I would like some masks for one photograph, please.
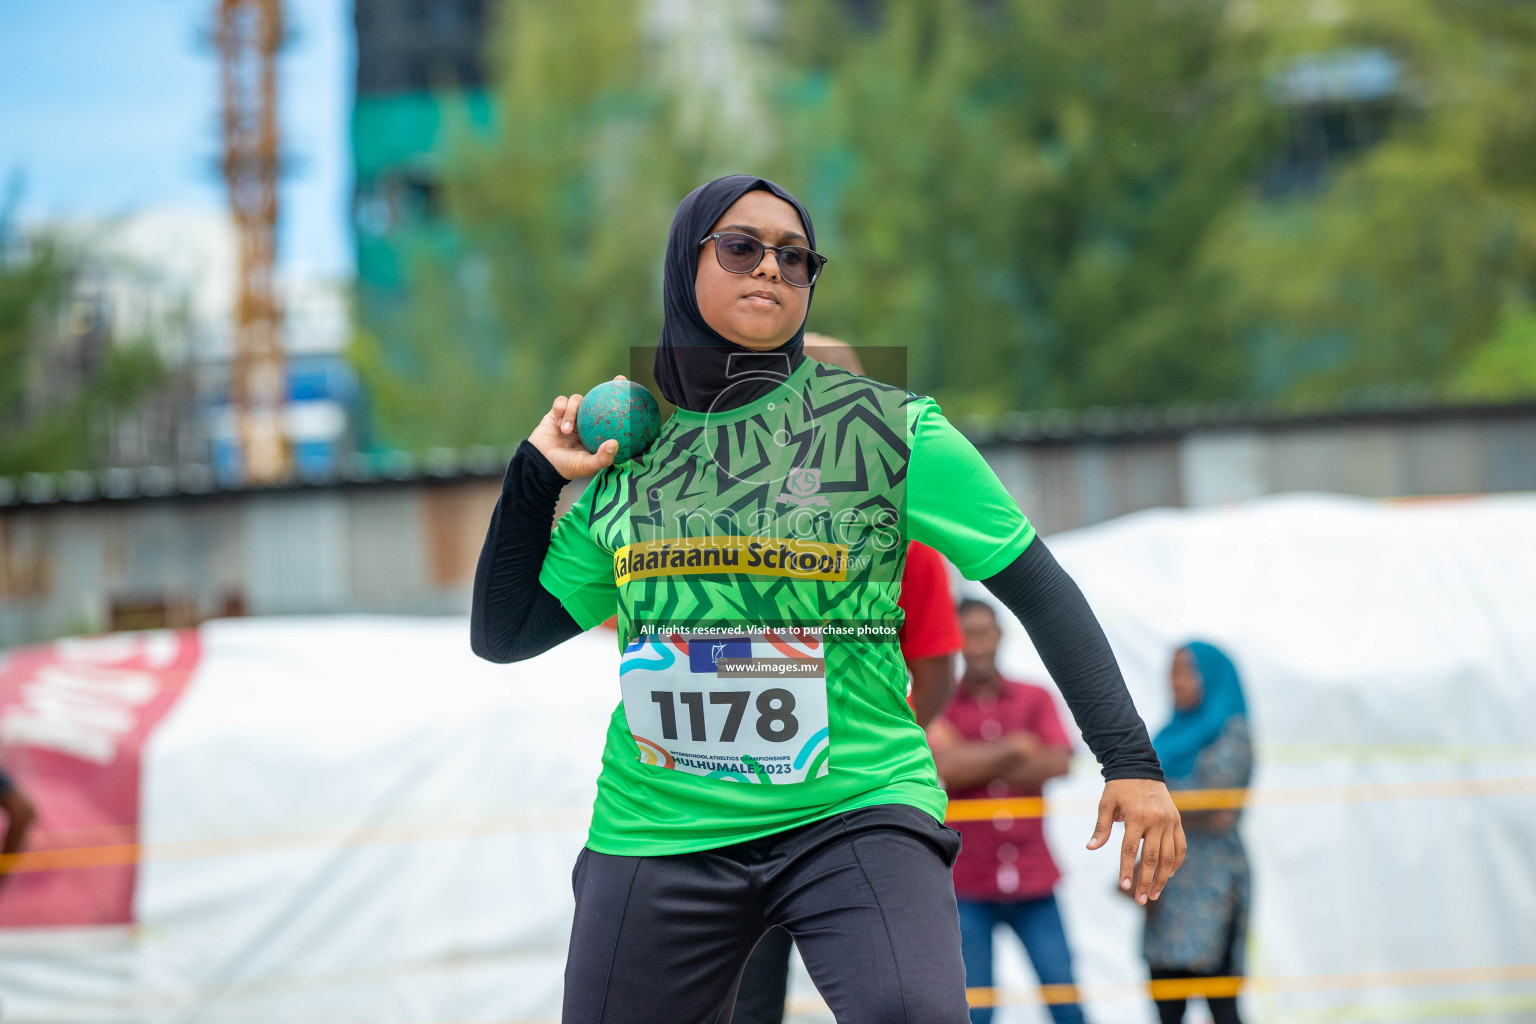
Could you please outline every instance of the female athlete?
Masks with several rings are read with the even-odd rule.
[[[1127,891],[1139,849],[1138,902],[1156,898],[1184,855],[1184,835],[1155,753],[1096,617],[979,453],[948,423],[933,400],[805,358],[802,334],[822,265],[810,216],[792,194],[762,178],[733,174],[695,189],[677,207],[664,257],[664,322],[654,364],[660,391],[677,407],[647,452],[615,466],[613,441],[588,454],[573,428],[582,395],[559,396],[511,460],[476,572],[471,641],[476,654],[501,663],[531,657],[618,613],[621,699],[609,726],[591,827],[573,874],[576,908],[565,977],[565,1024],[729,1021],[741,969],[763,932],[778,924],[791,934],[818,989],[842,1024],[964,1024],[968,1018],[957,911],[950,875],[959,835],[943,824],[945,801],[923,733],[905,699],[906,675],[895,638],[902,564],[910,538],[936,548],[1019,617],[1065,698],[1106,779],[1090,849],[1106,845],[1113,821],[1124,821],[1120,876]],[[587,474],[593,481],[550,531],[560,487]]]

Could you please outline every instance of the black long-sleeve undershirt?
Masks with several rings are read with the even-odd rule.
[[[1056,560],[1038,535],[1020,556],[999,573],[980,581],[1020,620],[1082,731],[1084,741],[1100,762],[1104,779],[1165,779],[1144,723],[1131,699],[1106,636],[1078,586]]]
[[[1100,760],[1105,780],[1135,778],[1164,779],[1145,727],[1130,698],[1107,638],[1077,585],[1058,563],[1038,536],[1018,558],[999,573],[980,581],[1020,620],[1066,700],[1090,750]],[[538,581],[550,539],[555,507],[565,479],[536,447],[524,440],[510,462],[476,570],[471,613],[471,648],[478,656],[501,664],[533,657],[582,632],[560,601]]]
[[[559,495],[566,481],[542,453],[526,439],[519,446],[509,464],[476,569],[471,612],[471,649],[480,657],[500,664],[534,657],[583,631],[556,597],[539,583],[539,575],[551,538],[551,528]]]

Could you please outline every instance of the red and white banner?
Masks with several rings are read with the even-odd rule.
[[[200,650],[196,632],[166,630],[64,640],[21,649],[0,660],[0,766],[38,811],[26,850],[127,847],[110,865],[51,871],[23,871],[12,876],[0,894],[0,928],[23,926],[72,926],[132,923],[136,866],[131,852],[139,833],[141,755],[147,738],[181,694],[197,664]]]

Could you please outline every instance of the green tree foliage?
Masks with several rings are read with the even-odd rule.
[[[978,410],[1212,396],[1242,390],[1242,359],[1229,345],[1214,343],[1200,282],[1189,270],[1217,217],[1250,190],[1277,116],[1259,98],[1258,77],[1241,46],[1227,45],[1224,5],[1192,0],[1135,5],[1079,0],[1021,0],[1012,4],[891,0],[874,34],[814,22],[836,17],[812,0],[804,0],[791,17],[822,43],[784,48],[809,55],[805,72],[823,86],[825,101],[783,108],[799,114],[788,174],[810,184],[816,209],[834,209],[830,253],[844,256],[818,293],[817,328],[861,342],[907,346],[916,388],[934,392],[948,408]]]
[[[447,188],[451,245],[414,262],[411,310],[392,325],[406,340],[363,345],[364,375],[395,444],[459,443],[517,437],[550,396],[628,370],[628,347],[651,343],[660,324],[660,256],[677,199],[714,174],[759,170],[797,192],[816,216],[819,247],[833,259],[818,287],[810,328],[863,345],[904,347],[913,389],[936,395],[951,413],[1236,397],[1328,399],[1385,383],[1453,397],[1531,394],[1527,346],[1536,267],[1536,7],[1497,0],[1158,0],[885,0],[873,25],[852,20],[853,4],[784,0],[767,50],[718,51],[718,39],[667,48],[637,0],[603,0],[561,9],[533,0],[504,0],[497,38],[497,139],[453,151]],[[1380,110],[1379,138],[1331,157],[1304,187],[1277,188],[1275,178],[1315,113],[1276,86],[1297,60],[1365,49],[1387,54],[1400,74]],[[759,98],[746,110],[717,99],[722,64]]]
[[[1536,307],[1525,304],[1506,307],[1490,342],[1478,347],[1456,378],[1452,390],[1457,397],[1473,400],[1508,400],[1536,396]]]
[[[737,170],[740,138],[734,131],[709,129],[711,110],[698,108],[668,77],[670,49],[649,35],[640,6],[627,0],[599,0],[574,6],[512,0],[502,5],[494,56],[501,73],[496,94],[497,130],[488,144],[464,126],[452,133],[445,184],[451,231],[407,241],[410,300],[398,318],[359,336],[352,347],[384,443],[404,447],[501,441],[524,434],[555,394],[586,388],[618,372],[631,373],[631,347],[654,344],[660,323],[660,262],[672,213],[681,197],[708,177]]]
[[[65,294],[68,277],[54,246],[40,246],[28,255],[0,260],[0,406],[10,426],[26,400],[31,357],[36,345],[40,318],[59,308]]]
[[[0,475],[99,468],[113,419],[132,409],[163,378],[159,362],[148,343],[116,344],[105,338],[96,356],[70,374],[49,373],[51,363],[56,363],[71,343],[67,313],[77,262],[60,247],[44,237],[24,246],[0,245]]]
[[[1492,0],[1361,0],[1332,4],[1329,18],[1306,17],[1308,5],[1277,2],[1249,3],[1241,29],[1268,67],[1310,53],[1376,46],[1391,54],[1402,71],[1392,128],[1378,144],[1338,167],[1322,192],[1279,201],[1251,198],[1229,210],[1202,257],[1202,270],[1222,286],[1213,290],[1231,324],[1268,329],[1281,361],[1297,369],[1288,389],[1309,398],[1327,398],[1349,389],[1383,385],[1404,386],[1439,395],[1536,394],[1536,349],[1514,324],[1529,313],[1536,294],[1536,44],[1536,6]],[[1487,380],[1487,366],[1520,364],[1524,372],[1505,377],[1502,388]]]

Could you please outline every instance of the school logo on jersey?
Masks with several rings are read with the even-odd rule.
[[[787,475],[785,485],[789,493],[781,493],[777,499],[779,503],[800,506],[816,505],[821,506],[829,506],[828,497],[816,493],[820,488],[821,468],[797,467],[791,469]]]
[[[717,675],[717,663],[721,657],[732,659],[746,659],[752,657],[751,641],[745,637],[726,637],[712,640],[692,640],[688,642],[689,650],[690,672]]]

